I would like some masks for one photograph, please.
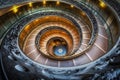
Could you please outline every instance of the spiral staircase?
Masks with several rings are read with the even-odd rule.
[[[117,7],[120,7],[120,3],[119,0],[110,0],[112,1],[106,0],[30,0],[16,1],[12,0],[11,2],[7,1],[6,2],[1,0],[0,17],[0,52],[1,66],[0,73],[1,77],[0,80],[119,80],[120,78],[120,64],[119,66],[120,60],[119,61],[120,55],[120,9]]]

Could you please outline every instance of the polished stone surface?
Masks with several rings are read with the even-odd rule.
[[[62,56],[66,55],[67,51],[67,50],[65,46],[56,46],[52,49],[54,50],[54,54],[57,56]]]

